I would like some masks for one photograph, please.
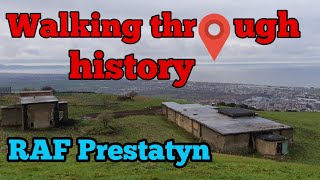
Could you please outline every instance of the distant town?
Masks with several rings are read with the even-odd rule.
[[[220,83],[196,82],[188,82],[186,86],[182,88],[175,88],[171,86],[172,82],[164,81],[141,81],[143,80],[131,81],[124,80],[116,81],[69,81],[65,75],[35,75],[1,74],[0,79],[0,88],[11,87],[10,91],[14,92],[25,88],[38,89],[44,86],[50,86],[59,92],[89,92],[106,93],[120,95],[134,91],[140,95],[149,96],[156,96],[160,98],[177,99],[184,99],[193,102],[204,104],[208,104],[232,106],[238,106],[260,110],[283,111],[299,111],[320,112],[320,88],[308,87],[281,87],[273,86]]]
[[[155,96],[160,94],[164,96],[169,96],[170,98],[183,99],[203,104],[209,104],[233,106],[241,106],[247,108],[251,108],[259,110],[284,111],[320,111],[320,88],[288,87],[280,87],[256,85],[234,84],[217,83],[197,82],[189,82],[183,89],[175,89],[160,81],[152,81],[145,83],[145,82],[140,85],[136,84],[135,86],[122,89],[122,91],[135,91],[142,95],[146,95]],[[102,88],[98,91],[113,93],[118,91],[109,87],[107,90]]]

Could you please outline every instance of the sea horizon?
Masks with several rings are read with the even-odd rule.
[[[320,82],[317,77],[320,77],[320,63],[296,63],[292,64],[280,63],[239,64],[217,64],[198,64],[194,67],[190,76],[189,81],[200,82],[226,83],[241,84],[263,85],[268,86],[304,87],[311,87],[320,88]],[[36,66],[28,65],[30,66],[18,65],[0,65],[0,74],[51,74],[64,75],[68,76],[69,70],[69,65],[46,65]],[[172,70],[172,80],[178,77]]]

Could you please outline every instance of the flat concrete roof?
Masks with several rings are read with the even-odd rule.
[[[217,108],[210,106],[205,106],[198,104],[180,104],[173,102],[163,102],[162,104],[170,109],[174,110],[191,119],[219,133],[223,135],[236,134],[248,133],[253,132],[259,132],[276,130],[289,129],[293,128],[290,126],[257,116],[253,117],[240,117],[234,118],[218,113]]]
[[[54,96],[31,96],[27,97],[21,97],[20,100],[21,102],[19,103],[23,105],[30,104],[34,104],[47,103],[58,102],[58,99]]]

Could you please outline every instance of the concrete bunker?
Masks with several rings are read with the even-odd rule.
[[[198,104],[178,104],[174,102],[162,102],[162,111],[166,118],[175,123],[196,137],[210,144],[214,151],[235,154],[257,152],[264,155],[273,156],[287,154],[288,152],[288,145],[292,143],[293,139],[293,128],[287,125],[257,116],[257,114],[252,111],[237,108],[221,109],[211,106],[205,106]]]
[[[22,118],[21,110],[21,106],[19,105],[12,105],[10,106],[4,106],[0,107],[1,109],[1,117],[2,115],[1,122],[1,126],[21,126]]]
[[[54,96],[52,91],[30,91],[26,92],[20,92],[20,101],[18,104],[11,106],[1,107],[1,126],[18,126],[24,129],[40,129],[54,127],[59,125],[61,121],[65,121],[68,120],[68,106],[67,102],[59,102],[57,98]],[[60,111],[62,113],[60,116]]]
[[[256,137],[256,148],[258,153],[270,156],[284,155],[288,154],[288,145],[289,143],[286,137],[275,134],[261,134]]]

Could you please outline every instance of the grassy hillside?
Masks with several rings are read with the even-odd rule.
[[[291,125],[294,129],[294,147],[290,149],[290,157],[292,161],[303,163],[320,165],[320,113],[304,112],[260,112],[259,114],[264,117],[286,124]]]
[[[286,178],[295,179],[320,179],[320,146],[319,142],[320,128],[320,113],[293,113],[271,112],[260,112],[262,116],[274,119],[277,121],[292,125],[295,129],[294,140],[295,145],[290,150],[290,159],[281,162],[259,158],[226,155],[213,153],[213,162],[205,163],[189,163],[184,169],[175,169],[172,163],[114,163],[110,162],[100,163],[95,162],[85,163],[77,163],[75,159],[77,149],[73,148],[67,157],[67,162],[63,163],[10,163],[6,162],[7,145],[5,143],[7,137],[18,136],[27,138],[29,140],[33,137],[42,136],[50,138],[57,137],[69,136],[74,138],[82,136],[87,136],[95,138],[100,142],[133,142],[145,138],[149,141],[154,141],[163,142],[168,139],[173,138],[178,142],[198,142],[191,135],[173,123],[170,122],[160,115],[150,116],[141,115],[137,116],[130,116],[113,120],[110,124],[113,130],[110,132],[105,130],[100,122],[94,119],[85,120],[80,117],[87,114],[98,113],[106,109],[110,109],[114,111],[137,110],[158,106],[163,99],[154,99],[142,97],[137,97],[135,101],[119,102],[114,96],[98,94],[59,94],[58,99],[69,101],[70,107],[70,117],[76,122],[74,126],[65,127],[60,129],[29,131],[21,131],[14,129],[0,128],[0,179],[32,179],[36,178],[49,179],[64,179],[115,178],[119,179],[128,178],[161,179],[178,178],[183,179],[187,178],[228,179],[282,179]],[[13,97],[6,97],[0,99],[0,105],[2,105],[16,101],[17,99]]]

